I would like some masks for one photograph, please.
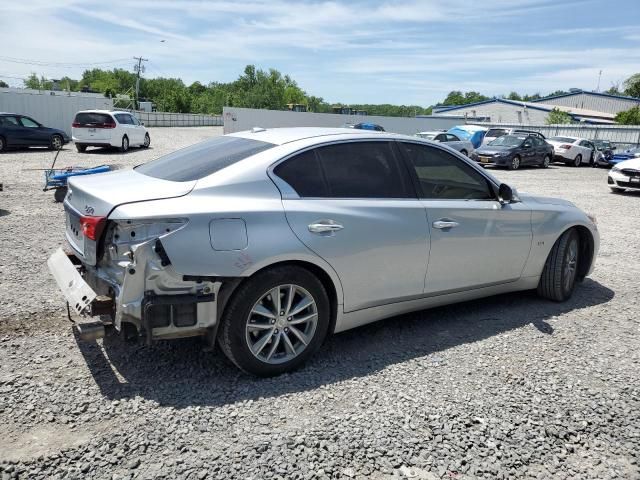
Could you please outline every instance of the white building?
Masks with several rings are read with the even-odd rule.
[[[544,125],[550,112],[556,108],[569,114],[575,123],[608,124],[614,123],[615,114],[611,113],[580,108],[570,106],[549,104],[538,102],[529,102],[517,101],[500,98],[496,98],[471,104],[438,108],[436,116],[459,116],[481,118],[486,122],[497,123],[510,123],[536,125]]]
[[[535,101],[534,103],[539,103],[547,105],[562,106],[566,107],[584,109],[614,114],[627,110],[640,105],[640,99],[632,97],[577,90],[570,93],[543,98]]]

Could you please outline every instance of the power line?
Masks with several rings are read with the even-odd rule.
[[[72,68],[93,66],[97,65],[120,64],[128,61],[129,59],[123,58],[100,62],[85,62],[81,63],[59,62],[52,62],[29,59],[26,59],[14,57],[0,56],[0,61],[14,63],[38,66],[44,66],[64,68]]]

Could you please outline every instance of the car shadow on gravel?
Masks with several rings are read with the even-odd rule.
[[[10,211],[2,209],[0,209],[0,217],[2,217],[10,215]]]
[[[130,148],[125,152],[121,152],[119,148],[113,147],[109,148],[109,147],[100,148],[102,147],[94,148],[89,147],[82,155],[127,155],[134,154],[137,152],[142,152],[148,150],[152,150],[152,147],[146,148]]]
[[[315,389],[321,386],[371,374],[392,365],[427,356],[460,345],[480,341],[505,332],[532,324],[544,335],[553,335],[553,328],[546,320],[563,314],[608,302],[614,297],[614,291],[588,278],[577,289],[569,302],[557,303],[541,299],[533,292],[512,293],[403,315],[338,334],[328,339],[318,354],[301,369],[296,372],[269,379],[259,379],[242,373],[218,351],[213,355],[198,338],[160,342],[151,346],[126,344],[117,334],[107,336],[101,343],[76,340],[90,370],[103,395],[110,400],[139,397],[155,401],[161,405],[182,408],[192,406],[217,406],[264,397],[273,397]]]

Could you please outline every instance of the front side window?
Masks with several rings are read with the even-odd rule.
[[[496,200],[486,178],[472,167],[454,156],[438,148],[410,143],[400,143],[415,171],[421,191],[420,196],[425,199],[454,199],[477,200]]]
[[[129,119],[129,123],[133,125],[139,125],[139,122],[137,118],[133,115],[128,115]]]
[[[38,128],[40,125],[38,123],[27,117],[21,117],[20,119],[23,126],[29,128]]]
[[[203,178],[231,165],[275,146],[271,143],[231,136],[221,136],[184,148],[134,168],[139,173],[165,180],[180,182],[197,180]]]

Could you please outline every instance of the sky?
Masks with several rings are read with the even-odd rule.
[[[514,90],[520,93],[545,93],[572,88],[596,90],[601,70],[600,91],[605,90],[640,71],[640,0],[508,0],[336,1],[232,0],[0,0],[0,78],[12,86],[22,86],[21,79],[33,72],[48,78],[79,77],[86,68],[133,68],[133,56],[147,57],[145,77],[181,77],[185,83],[235,80],[247,64],[288,74],[309,94],[323,97],[327,102],[408,104],[426,106],[439,102],[452,90],[475,90],[489,96],[505,95]]]

